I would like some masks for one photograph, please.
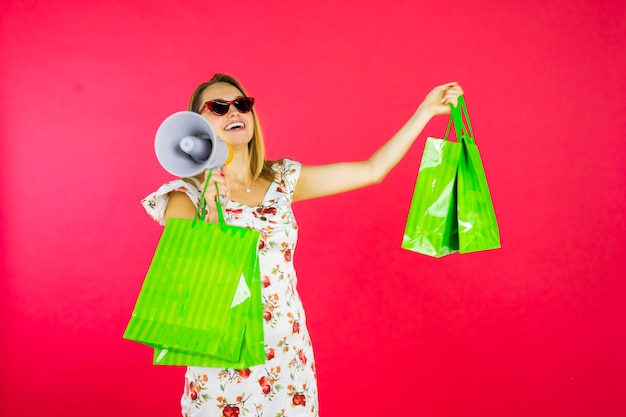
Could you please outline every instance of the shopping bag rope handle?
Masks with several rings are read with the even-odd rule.
[[[447,128],[445,134],[444,139],[448,138],[451,125],[454,123],[456,135],[458,141],[467,140],[473,143],[474,139],[474,136],[472,127],[464,97],[465,96],[459,96],[458,100],[458,104],[455,108],[452,103],[450,104],[451,112]],[[467,128],[466,125],[465,120],[467,123]]]
[[[196,208],[196,213],[194,217],[194,221],[197,218],[204,221],[205,219],[206,204],[205,194],[208,184],[213,172],[213,169],[211,169],[207,177],[200,199]],[[221,202],[219,196],[219,188],[217,183],[214,183],[216,190],[216,205],[217,207],[219,224],[224,226],[225,222]]]

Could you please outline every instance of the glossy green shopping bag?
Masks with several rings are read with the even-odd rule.
[[[402,248],[430,256],[439,257],[458,251],[459,245],[457,230],[457,218],[456,214],[457,204],[456,178],[461,149],[461,144],[447,139],[450,128],[450,123],[443,139],[429,137],[426,142],[406,223],[402,244]]]
[[[164,350],[205,355],[212,358],[216,366],[224,366],[241,361],[245,337],[249,329],[258,331],[254,336],[257,350],[264,354],[262,328],[259,336],[258,330],[262,323],[262,313],[253,317],[250,313],[252,296],[257,297],[256,304],[260,303],[260,287],[258,267],[258,249],[259,232],[253,229],[231,226],[225,224],[218,201],[220,223],[216,224],[200,220],[168,219],[144,281],[133,312],[123,337],[154,347],[159,351]],[[257,321],[256,325],[248,324],[252,319]]]
[[[457,139],[463,147],[459,161],[457,178],[458,222],[459,252],[466,253],[501,248],[499,229],[481,157],[475,140],[464,97],[460,96],[457,108],[452,106],[451,115],[456,132]]]

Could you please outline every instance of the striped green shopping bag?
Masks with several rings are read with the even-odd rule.
[[[259,269],[257,267],[250,288],[250,303],[240,358],[236,361],[229,361],[211,356],[198,353],[188,352],[171,348],[167,349],[159,348],[154,349],[153,363],[156,365],[176,365],[233,368],[236,369],[241,369],[260,364],[265,363],[265,347],[263,335],[263,324],[261,318],[263,313],[263,309],[261,291],[261,285]]]
[[[257,250],[260,233],[253,229],[231,226],[225,223],[221,207],[218,200],[219,224],[214,224],[199,219],[189,220],[172,218],[167,221],[123,337],[155,348],[154,364],[192,365],[196,363],[185,363],[186,355],[202,356],[211,366],[226,367],[247,361],[246,366],[263,363],[265,358],[259,271]]]

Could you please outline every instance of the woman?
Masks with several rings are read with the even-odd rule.
[[[265,344],[267,360],[265,364],[242,370],[190,367],[186,371],[184,393],[181,401],[183,416],[232,416],[245,415],[271,417],[319,416],[317,389],[313,352],[306,324],[306,318],[296,287],[297,280],[292,260],[297,237],[297,226],[291,208],[292,202],[332,195],[380,182],[407,152],[430,118],[450,112],[450,104],[457,105],[457,98],[464,93],[458,83],[452,82],[433,88],[410,119],[395,135],[367,160],[359,162],[341,163],[318,166],[307,166],[288,159],[266,162],[261,132],[252,100],[238,81],[229,75],[216,74],[209,81],[198,86],[189,103],[189,110],[199,113],[208,120],[219,138],[231,145],[234,153],[232,161],[222,169],[221,175],[211,174],[205,196],[207,202],[207,220],[214,222],[218,221],[215,199],[219,196],[226,200],[225,217],[229,224],[253,228],[261,232],[259,258],[263,288]],[[204,173],[194,178],[184,178],[167,183],[142,201],[150,216],[162,224],[170,217],[193,219],[208,174]]]

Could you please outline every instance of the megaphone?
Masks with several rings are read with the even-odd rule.
[[[155,150],[158,161],[164,169],[175,176],[184,177],[192,177],[208,169],[220,168],[231,161],[233,154],[232,146],[218,138],[209,122],[199,114],[187,111],[181,111],[171,115],[164,120],[157,131],[155,139]]]

